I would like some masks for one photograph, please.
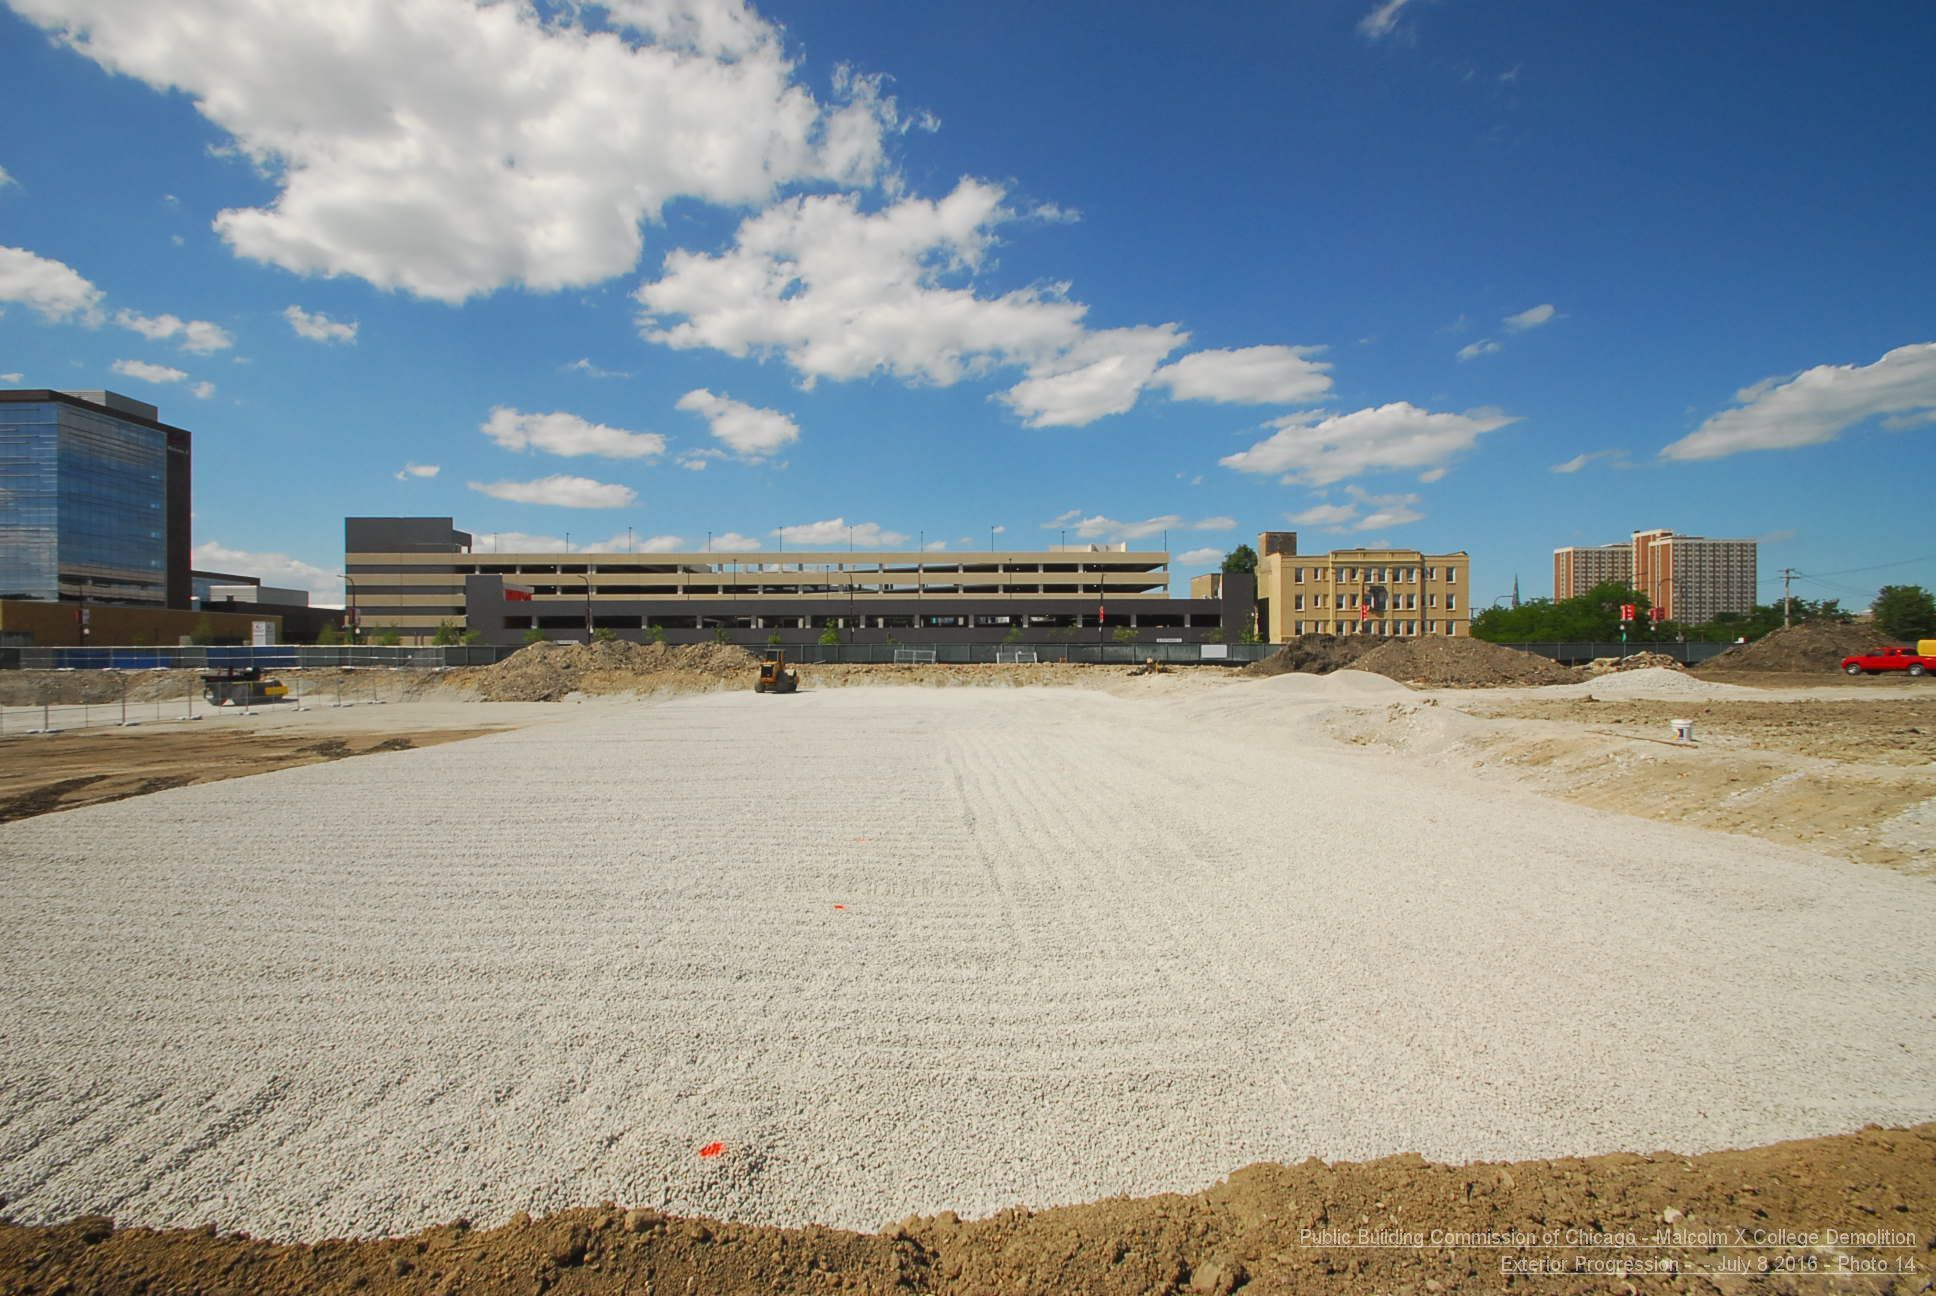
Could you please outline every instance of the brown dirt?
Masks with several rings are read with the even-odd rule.
[[[1685,671],[1685,666],[1673,657],[1662,653],[1641,652],[1622,657],[1596,658],[1583,669],[1592,676],[1651,668]]]
[[[1885,635],[1873,624],[1806,623],[1773,632],[1749,644],[1735,646],[1695,668],[1701,674],[1775,673],[1810,674],[1838,671],[1842,658],[1887,643]]]
[[[493,665],[443,672],[445,687],[472,689],[481,700],[521,702],[556,701],[572,693],[599,694],[716,688],[729,682],[751,680],[759,658],[741,647],[726,644],[670,645],[614,641],[585,644],[536,643]]]
[[[1645,736],[1667,738],[1673,719],[1687,718],[1696,721],[1696,741],[1705,746],[1778,751],[1842,761],[1914,767],[1936,764],[1936,689],[1927,700],[1846,701],[1811,699],[1804,701],[1717,700],[1643,701],[1630,700],[1536,699],[1503,704],[1485,703],[1463,707],[1468,713],[1490,717],[1558,721],[1618,729]]]
[[[320,738],[305,732],[266,733],[213,730],[186,725],[183,732],[130,732],[108,729],[0,740],[0,822],[130,797],[179,786],[208,782],[376,752],[406,750],[495,732],[490,728],[445,729],[399,733],[347,733]]]
[[[1280,1293],[1318,1291],[1354,1296],[1401,1292],[1675,1293],[1830,1292],[1845,1296],[1928,1291],[1936,1253],[1936,1124],[1685,1157],[1665,1153],[1451,1166],[1401,1156],[1363,1164],[1252,1165],[1207,1191],[1032,1212],[1016,1208],[979,1221],[919,1216],[876,1234],[734,1225],[603,1205],[476,1231],[461,1220],[405,1238],[298,1245],[200,1231],[117,1230],[102,1216],[42,1229],[0,1224],[0,1293],[165,1292],[281,1296],[315,1293],[401,1294],[854,1292],[859,1293]]]
[[[1536,685],[1571,682],[1580,678],[1580,672],[1528,652],[1470,638],[1423,638],[1390,641],[1355,661],[1351,668],[1380,674],[1407,683],[1436,687],[1480,687]]]
[[[1241,668],[1242,675],[1254,677],[1269,677],[1293,672],[1323,674],[1350,667],[1361,657],[1391,641],[1384,636],[1348,636],[1320,634],[1299,637],[1286,644],[1270,657]]]

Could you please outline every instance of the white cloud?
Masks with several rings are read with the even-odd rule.
[[[195,320],[185,321],[170,313],[149,317],[123,308],[115,314],[115,323],[152,341],[168,340],[179,336],[181,349],[190,353],[205,354],[233,347],[233,339],[223,328],[209,321]]]
[[[742,222],[732,247],[716,256],[677,249],[666,256],[662,276],[637,289],[642,336],[675,349],[711,348],[736,357],[780,357],[811,386],[818,379],[849,381],[882,372],[909,384],[949,385],[1002,368],[1021,367],[1026,376],[1002,398],[1032,426],[1074,425],[1130,408],[1161,362],[1188,337],[1173,324],[1088,331],[1082,324],[1088,307],[1067,299],[1067,285],[1039,285],[981,297],[970,283],[1002,223],[1017,219],[997,186],[965,178],[941,200],[904,198],[878,211],[863,212],[855,194],[805,196],[782,202]]]
[[[871,183],[884,170],[882,136],[902,124],[877,80],[844,74],[826,105],[798,83],[777,33],[744,6],[623,0],[604,8],[631,32],[589,31],[574,6],[439,0],[336,0],[319,6],[262,0],[204,0],[196,5],[126,3],[122,0],[11,0],[13,7],[107,69],[186,96],[279,191],[270,206],[223,210],[214,228],[238,254],[301,274],[356,276],[382,288],[453,302],[514,283],[541,291],[594,283],[633,268],[641,250],[640,226],[678,196],[732,205],[757,203],[788,182]]]
[[[1480,339],[1461,348],[1457,354],[1457,359],[1461,361],[1468,361],[1483,355],[1496,353],[1502,349],[1500,343],[1490,339]]]
[[[195,568],[255,576],[268,586],[307,590],[317,606],[341,606],[344,601],[343,574],[278,552],[252,552],[226,546],[217,541],[209,541],[195,546],[191,552]]]
[[[1089,333],[1067,351],[1030,366],[1027,377],[1000,396],[1030,427],[1084,426],[1106,416],[1128,412],[1155,376],[1163,359],[1188,338],[1172,324],[1113,329]]]
[[[1187,566],[1220,563],[1225,554],[1223,550],[1215,547],[1207,547],[1187,551],[1177,556],[1175,560],[1177,564]]]
[[[1358,31],[1368,39],[1377,40],[1390,35],[1396,28],[1401,12],[1409,0],[1383,0],[1362,19],[1357,26]]]
[[[412,478],[425,479],[437,477],[442,467],[436,464],[420,464],[413,462],[409,462],[393,476],[401,482]]]
[[[0,382],[16,385],[24,382],[24,374],[17,372],[10,372],[8,373],[0,373]]]
[[[23,248],[0,246],[0,304],[17,303],[29,307],[49,321],[63,321],[74,318],[90,326],[99,322],[102,292],[80,274],[61,262],[41,257]]]
[[[710,548],[715,551],[732,552],[747,552],[756,551],[771,547],[754,538],[730,531],[710,536]]]
[[[1418,474],[1418,479],[1421,483],[1428,484],[1435,483],[1441,480],[1447,475],[1449,468],[1445,466],[1439,466]]]
[[[1557,474],[1574,474],[1595,461],[1617,457],[1625,452],[1617,449],[1603,449],[1583,453],[1561,463],[1552,465],[1548,471]]]
[[[210,399],[216,392],[216,385],[212,382],[204,380],[194,383],[190,390],[197,399]]]
[[[1155,372],[1154,383],[1168,386],[1176,399],[1217,401],[1222,403],[1291,404],[1318,399],[1331,389],[1330,364],[1309,358],[1324,352],[1322,347],[1258,346],[1231,350],[1207,350],[1189,354]]]
[[[1084,516],[1080,510],[1070,510],[1042,525],[1045,530],[1072,530],[1080,540],[1104,540],[1112,542],[1143,539],[1170,531],[1226,531],[1236,528],[1235,518],[1219,516],[1188,520],[1177,514],[1162,515],[1134,522],[1121,521],[1102,515]]]
[[[1542,304],[1503,318],[1502,324],[1510,331],[1525,331],[1545,325],[1557,316],[1556,308],[1551,304]]]
[[[700,388],[686,392],[676,403],[676,409],[698,413],[708,421],[711,435],[729,447],[735,456],[748,462],[759,462],[798,440],[800,432],[792,419],[778,411],[756,407]],[[680,465],[693,469],[696,456],[699,468],[704,468],[704,456],[692,451]]]
[[[354,321],[345,323],[332,320],[321,312],[311,313],[292,303],[282,314],[298,335],[308,340],[327,343],[352,343],[356,341],[359,325]]]
[[[594,379],[623,379],[632,377],[630,372],[602,369],[587,358],[582,357],[562,367],[564,371],[582,373]]]
[[[624,485],[603,483],[584,477],[555,474],[530,481],[469,482],[469,488],[500,500],[522,503],[574,508],[613,508],[631,504],[636,498],[636,492]]]
[[[872,522],[850,524],[842,517],[813,523],[779,528],[773,533],[789,545],[799,548],[848,548],[851,539],[852,547],[864,549],[894,548],[905,543],[908,538],[905,534],[884,529]]]
[[[705,471],[712,460],[731,457],[724,451],[707,448],[693,448],[678,452],[675,456],[675,462],[680,468],[690,471]]]
[[[495,406],[479,430],[503,448],[515,451],[535,450],[564,457],[595,456],[614,459],[638,459],[656,457],[665,451],[666,439],[657,433],[641,433],[593,423],[567,412],[527,413],[509,407]]]
[[[138,360],[121,359],[113,362],[111,368],[117,374],[143,381],[159,384],[180,382],[188,377],[187,373],[180,369]]]
[[[1479,436],[1519,421],[1496,409],[1482,408],[1462,413],[1433,413],[1403,401],[1343,414],[1299,413],[1272,420],[1268,425],[1279,430],[1247,450],[1219,459],[1223,466],[1251,474],[1281,474],[1286,484],[1328,485],[1369,472],[1394,470],[1424,472],[1443,466],[1475,445]]]
[[[1909,416],[1936,409],[1936,342],[1899,346],[1868,366],[1819,365],[1787,379],[1769,378],[1737,393],[1738,406],[1709,417],[1697,430],[1662,449],[1661,458],[1683,461],[1711,459],[1748,451],[1797,448],[1832,441],[1852,426],[1877,416]]]
[[[1421,500],[1412,493],[1374,495],[1354,485],[1345,487],[1351,503],[1321,503],[1287,517],[1293,524],[1312,527],[1325,531],[1369,531],[1416,522],[1426,516],[1415,507]]]
[[[4,167],[0,167],[0,189],[16,183]]]
[[[1359,512],[1355,506],[1342,504],[1319,504],[1295,514],[1289,515],[1287,520],[1296,525],[1326,528],[1338,528],[1355,518]]]

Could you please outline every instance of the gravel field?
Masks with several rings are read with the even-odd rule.
[[[139,1225],[217,1225],[285,1239],[398,1233],[462,1215],[482,1223],[606,1199],[734,1220],[872,1228],[914,1212],[992,1210],[1199,1187],[1250,1161],[1413,1153],[1448,1160],[1739,1146],[1936,1116],[1936,890],[1926,881],[1761,843],[1562,804],[1323,737],[1325,713],[1417,697],[1389,680],[1343,671],[1125,698],[1088,690],[842,688],[777,699],[739,692],[573,709],[554,722],[454,744],[195,786],[0,826],[0,1198],[22,1222],[99,1212]]]

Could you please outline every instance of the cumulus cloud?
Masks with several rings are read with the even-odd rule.
[[[1111,542],[1143,539],[1170,531],[1226,531],[1234,529],[1237,524],[1233,517],[1219,516],[1190,520],[1176,514],[1167,514],[1133,522],[1122,521],[1102,515],[1084,515],[1081,510],[1072,509],[1041,525],[1044,529],[1073,531],[1079,539],[1091,541],[1102,540]]]
[[[1683,461],[1712,459],[1749,451],[1798,448],[1832,441],[1853,426],[1879,416],[1892,416],[1901,427],[1914,424],[1925,411],[1936,411],[1936,342],[1900,346],[1867,366],[1819,365],[1787,379],[1769,378],[1737,393],[1737,406],[1710,417],[1693,432],[1661,450],[1664,459]]]
[[[993,296],[978,295],[971,282],[1002,224],[1017,219],[999,186],[965,178],[943,199],[903,198],[877,211],[865,212],[854,194],[804,196],[777,204],[743,221],[730,248],[715,255],[677,249],[666,256],[660,278],[639,286],[640,331],[647,340],[676,349],[710,348],[736,357],[780,357],[810,385],[821,379],[847,381],[880,373],[910,384],[949,385],[1003,368],[1021,368],[1025,378],[1002,397],[1031,426],[1076,425],[1130,408],[1165,357],[1188,339],[1173,323],[1090,331],[1083,324],[1088,307],[1067,298],[1067,285],[1036,285]]]
[[[756,407],[700,388],[688,392],[675,403],[679,410],[698,413],[708,421],[711,435],[730,448],[734,455],[747,462],[760,462],[798,440],[799,431],[792,419],[778,411]],[[681,458],[681,467],[704,469],[706,457],[702,452],[691,452]]]
[[[115,323],[152,341],[159,341],[179,338],[181,349],[190,353],[205,354],[230,348],[234,340],[223,328],[211,322],[199,320],[183,320],[171,313],[148,317],[124,308],[115,314]]]
[[[1583,453],[1561,463],[1552,465],[1548,471],[1557,474],[1574,474],[1593,462],[1615,457],[1624,453],[1617,449],[1604,449]]]
[[[469,488],[494,498],[511,502],[573,508],[609,508],[626,506],[636,500],[636,492],[624,485],[603,483],[585,477],[555,474],[530,481],[469,482]]]
[[[1370,472],[1391,470],[1423,472],[1446,466],[1457,456],[1471,449],[1482,435],[1519,421],[1496,409],[1482,408],[1462,413],[1431,412],[1403,401],[1342,414],[1302,413],[1285,416],[1266,424],[1277,429],[1269,438],[1219,461],[1225,467],[1253,474],[1280,474],[1285,484],[1328,485]]]
[[[409,462],[394,475],[397,480],[402,481],[414,478],[421,479],[435,478],[441,470],[441,466],[434,464],[421,464]]]
[[[712,551],[735,552],[746,552],[757,551],[768,547],[758,539],[730,531],[710,536],[709,546]]]
[[[604,369],[593,363],[589,358],[582,357],[562,367],[564,371],[581,373],[595,379],[624,379],[632,376],[629,372]]]
[[[215,384],[209,381],[204,380],[194,383],[190,390],[197,399],[209,399],[214,395],[217,389]]]
[[[320,606],[341,606],[345,598],[342,573],[278,552],[254,552],[227,546],[217,541],[208,541],[193,547],[193,565],[198,569],[229,572],[254,576],[270,587],[301,589],[309,592],[313,604]]]
[[[84,277],[62,262],[45,258],[21,248],[0,246],[0,304],[17,303],[33,309],[45,319],[58,322],[72,319],[91,325],[98,323],[103,293]]]
[[[1287,517],[1291,523],[1327,531],[1371,531],[1421,521],[1426,515],[1416,508],[1421,499],[1414,493],[1376,495],[1355,486],[1346,486],[1349,503],[1321,503]]]
[[[8,187],[16,182],[5,169],[4,167],[0,167],[0,188]]]
[[[188,378],[188,374],[180,369],[138,360],[121,359],[113,362],[111,368],[117,374],[143,381],[159,384],[176,383]]]
[[[502,406],[495,407],[479,429],[501,447],[515,451],[535,450],[564,457],[595,456],[616,459],[652,458],[665,452],[666,440],[660,434],[635,432],[590,422],[567,412],[529,413]]]
[[[1371,40],[1379,40],[1391,35],[1396,28],[1402,11],[1409,0],[1383,0],[1362,18],[1356,27],[1360,34]]]
[[[19,372],[9,372],[7,373],[0,373],[0,382],[17,385],[24,381],[24,374]]]
[[[311,313],[292,303],[282,314],[299,336],[308,340],[326,343],[352,343],[356,341],[359,326],[357,322],[338,322],[319,312]]]
[[[1224,551],[1214,546],[1189,550],[1177,556],[1175,561],[1180,565],[1189,566],[1220,563],[1224,555]]]
[[[1324,352],[1324,347],[1256,346],[1231,350],[1206,350],[1189,354],[1155,372],[1154,383],[1167,386],[1176,399],[1255,404],[1293,404],[1318,399],[1331,389],[1330,364],[1309,358]]]
[[[602,7],[624,31],[592,31],[572,6],[433,0],[336,0],[320,6],[265,0],[203,0],[197,4],[130,4],[120,0],[10,0],[14,8],[108,70],[187,97],[278,190],[272,205],[223,210],[214,228],[237,254],[302,274],[356,276],[382,288],[453,302],[514,283],[541,291],[594,283],[631,269],[640,255],[640,226],[678,196],[731,205],[758,203],[789,182],[872,183],[884,172],[882,137],[903,124],[877,81],[845,73],[826,105],[799,84],[776,33],[745,6],[624,0]]]
[[[905,534],[885,529],[872,522],[849,524],[842,516],[813,523],[776,528],[773,533],[785,543],[800,548],[848,548],[850,541],[855,548],[878,549],[898,547],[909,539]]]
[[[1504,318],[1502,323],[1509,331],[1524,331],[1542,326],[1552,321],[1557,315],[1556,308],[1551,304],[1540,304]]]
[[[1489,354],[1496,353],[1502,349],[1501,344],[1491,339],[1480,339],[1461,348],[1457,353],[1457,359],[1461,361],[1468,361]]]

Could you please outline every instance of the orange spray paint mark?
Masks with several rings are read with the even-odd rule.
[[[699,1149],[697,1155],[703,1159],[711,1159],[719,1156],[726,1150],[723,1142],[715,1141],[708,1144]]]
[[[845,910],[846,906],[843,904],[836,904],[832,907],[836,910]]]

